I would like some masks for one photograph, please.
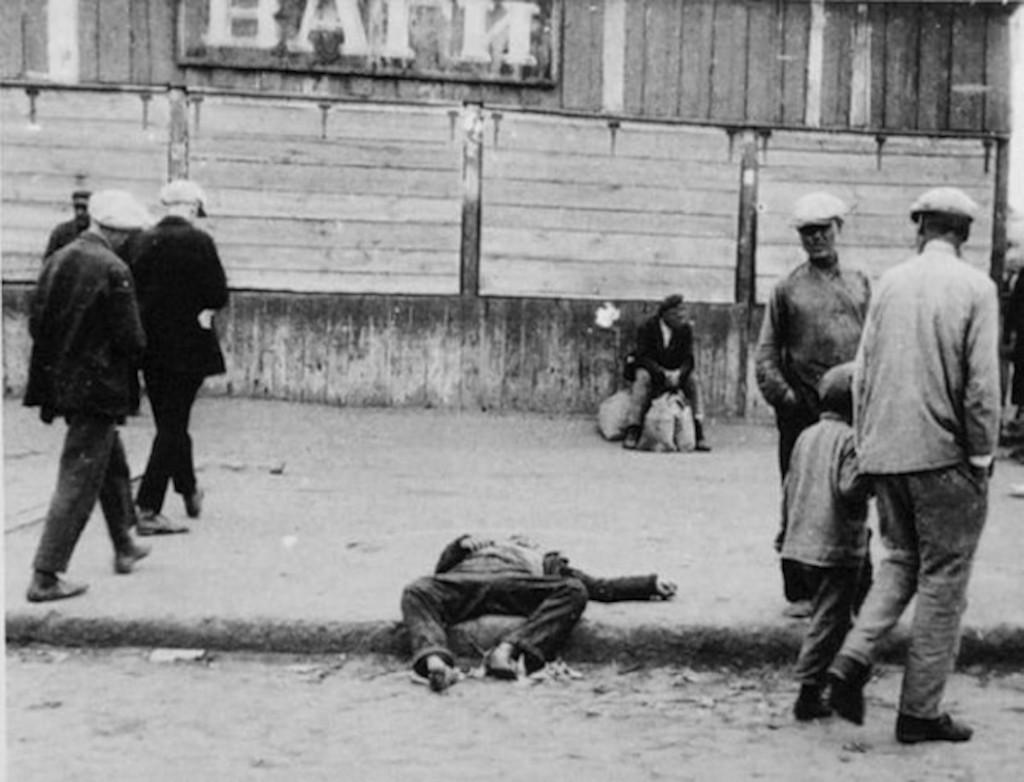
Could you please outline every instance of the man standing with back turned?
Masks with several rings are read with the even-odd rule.
[[[877,643],[895,626],[911,599],[917,597],[896,725],[896,739],[902,743],[969,740],[973,731],[939,710],[946,680],[954,665],[971,566],[986,517],[988,484],[997,442],[1000,408],[998,341],[998,299],[994,282],[959,257],[978,207],[965,193],[951,187],[926,191],[910,209],[918,228],[918,254],[882,275],[872,302],[855,366],[855,426],[861,470],[873,476],[885,555],[864,605],[830,671],[830,703],[837,714],[859,725],[864,721],[864,689]]]

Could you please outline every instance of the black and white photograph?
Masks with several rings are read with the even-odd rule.
[[[477,782],[576,779],[600,782],[1012,782],[1024,758],[1024,0],[0,0],[0,227],[4,667],[0,680],[0,779],[22,782]]]

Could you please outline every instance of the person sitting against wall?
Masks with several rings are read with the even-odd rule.
[[[703,406],[695,369],[692,322],[687,321],[682,294],[671,294],[660,303],[654,316],[643,322],[637,330],[636,347],[625,359],[624,379],[630,383],[630,396],[623,447],[632,451],[638,447],[645,417],[654,399],[666,392],[682,391],[692,409],[696,441],[695,450],[707,452],[711,450],[704,437],[703,424]]]

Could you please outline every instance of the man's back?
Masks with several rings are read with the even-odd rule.
[[[965,264],[949,243],[934,239],[919,254],[885,273],[876,288],[858,357],[855,413],[861,469],[870,473],[903,473],[935,469],[964,461],[970,455],[991,453],[995,447],[999,409],[998,339],[998,301],[994,284],[982,273]]]

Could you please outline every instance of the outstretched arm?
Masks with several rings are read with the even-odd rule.
[[[564,576],[579,579],[587,590],[589,599],[598,602],[611,602],[649,600],[653,599],[662,600],[672,599],[678,590],[674,583],[662,580],[655,574],[640,576],[632,576],[609,578],[597,578],[572,568],[566,568],[563,572]]]

